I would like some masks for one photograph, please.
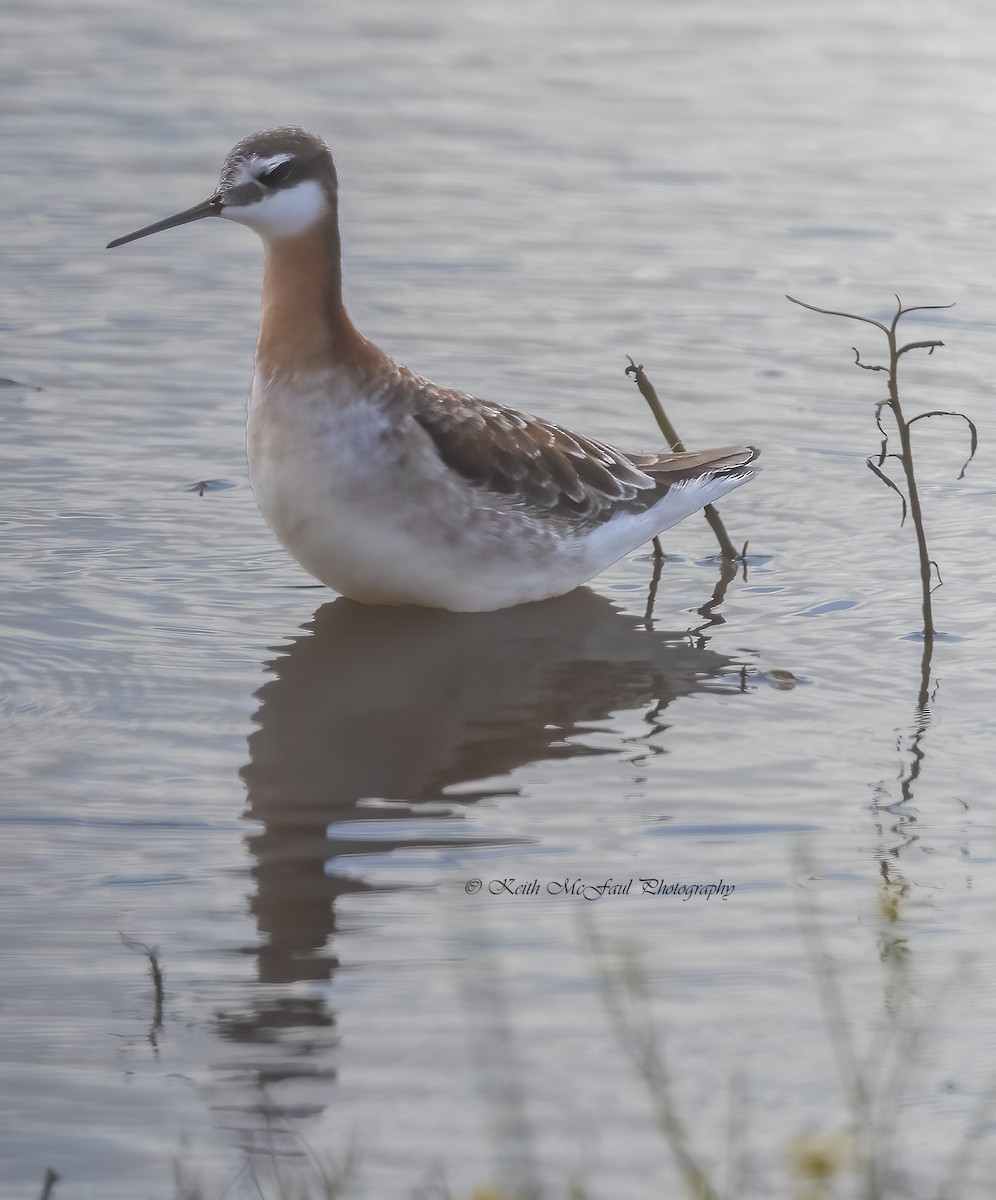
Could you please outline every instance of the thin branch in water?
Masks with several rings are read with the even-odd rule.
[[[875,421],[882,438],[879,454],[865,459],[869,469],[883,482],[900,496],[903,505],[902,524],[910,513],[916,534],[921,582],[921,599],[925,642],[932,646],[935,630],[932,608],[932,560],[929,555],[910,436],[910,428],[915,421],[931,415],[957,415],[969,422],[972,442],[969,458],[962,470],[962,476],[976,450],[978,440],[976,427],[964,414],[935,412],[920,415],[909,420],[905,417],[899,390],[898,375],[900,358],[910,350],[925,349],[930,353],[944,343],[939,340],[922,340],[899,346],[897,338],[897,329],[902,318],[912,312],[945,310],[954,305],[923,305],[906,307],[897,294],[895,312],[888,326],[874,319],[836,310],[827,309],[788,297],[790,301],[814,312],[862,322],[876,327],[886,335],[889,352],[889,367],[863,363],[858,349],[853,347],[856,366],[868,370],[886,370],[888,377],[888,399],[879,403],[875,409]],[[894,455],[888,451],[889,436],[882,424],[882,412],[886,407],[891,411],[896,424],[902,452]],[[902,464],[906,479],[906,496],[881,468],[888,457],[895,457]]]
[[[654,387],[647,376],[642,364],[637,364],[631,356],[627,356],[629,365],[625,370],[625,374],[632,375],[641,393],[654,415],[672,451],[676,453],[686,453],[686,447],[667,415]],[[703,513],[719,543],[722,556],[734,560],[738,557],[718,512],[712,504],[704,505]],[[655,545],[659,546],[659,541],[655,538]]]
[[[736,560],[737,554],[729,537],[717,509],[712,504],[704,505],[703,512],[706,520],[718,540],[723,558]],[[746,570],[746,562],[744,565]]]
[[[153,1033],[161,1029],[163,1025],[164,995],[164,973],[158,955],[158,948],[149,946],[119,931],[119,935],[123,943],[127,948],[144,953],[149,962],[154,991],[154,1013],[152,1027]]]
[[[867,364],[862,362],[860,356],[860,352],[857,347],[852,346],[855,356],[855,365],[865,370],[888,372],[889,368],[884,365]]]
[[[885,325],[874,319],[860,316],[855,314],[822,308],[795,298],[790,295],[786,294],[786,298],[793,303],[814,312],[825,315],[836,316],[863,322],[875,326],[887,335],[889,331]]]
[[[910,427],[920,420],[940,416],[949,416],[963,419],[968,424],[970,432],[970,453],[963,466],[957,478],[960,479],[964,478],[967,469],[974,457],[978,446],[978,431],[974,422],[965,414],[960,412],[943,410],[934,410],[926,413],[919,414],[908,421]]]
[[[624,373],[633,376],[638,388],[654,415],[672,451],[676,453],[686,453],[686,447],[667,415],[653,385],[646,374],[643,364],[636,364],[632,357],[627,355],[629,364]]]
[[[58,1173],[51,1168],[47,1168],[45,1174],[39,1200],[51,1200],[55,1183],[59,1181],[61,1177]]]
[[[883,425],[881,419],[882,410],[888,406],[888,400],[877,403],[875,408],[874,417],[877,427],[882,436],[882,440],[878,457],[878,464],[881,466],[884,462],[888,453],[888,432]]]
[[[932,355],[934,349],[944,346],[944,342],[939,340],[934,341],[926,341],[910,343],[898,349],[897,356],[900,356],[910,351],[920,349],[927,349],[928,355]]]
[[[653,538],[654,552],[653,568],[644,617],[645,628],[649,631],[653,631],[653,612],[663,567],[665,556],[660,546],[659,538]]]
[[[913,312],[924,311],[933,311],[946,310],[955,307],[955,303],[927,305],[917,305],[904,307],[897,294],[896,299],[899,305],[899,309],[893,322],[897,322],[901,317]]]
[[[901,526],[905,524],[907,513],[907,501],[901,490],[895,482],[880,468],[886,457],[898,457],[893,455],[887,455],[882,453],[876,462],[874,456],[869,456],[866,460],[866,464],[875,475],[900,497],[902,508]],[[883,442],[883,452],[885,447]]]

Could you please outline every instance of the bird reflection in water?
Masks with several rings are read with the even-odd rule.
[[[396,847],[453,845],[453,837],[434,835],[432,818],[509,790],[508,774],[531,763],[597,753],[574,735],[621,710],[646,710],[651,728],[660,728],[660,712],[677,697],[708,690],[729,691],[739,666],[683,633],[662,633],[586,588],[561,598],[489,613],[452,613],[431,609],[368,607],[340,598],[319,608],[311,622],[266,667],[274,676],[258,690],[257,730],[249,738],[250,760],[241,773],[247,789],[247,816],[261,827],[246,838],[253,861],[251,907],[258,931],[258,983],[246,1008],[217,1014],[223,1038],[253,1048],[228,1077],[260,1085],[293,1079],[311,1094],[309,1103],[291,1106],[299,1116],[327,1104],[334,1033],[327,988],[304,990],[289,985],[330,979],[337,964],[331,944],[338,896],[369,889],[358,864],[365,853],[382,857]],[[411,826],[422,812],[426,817],[424,835],[414,839]],[[366,837],[349,838],[350,821],[363,821]],[[370,822],[385,822],[384,836],[369,837]],[[471,837],[458,840],[463,847],[484,843]],[[404,802],[372,806],[371,799]]]

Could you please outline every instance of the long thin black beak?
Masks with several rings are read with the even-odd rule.
[[[198,205],[112,241],[106,248],[114,248],[155,233],[207,217],[220,215],[223,204],[220,196],[216,194]]]

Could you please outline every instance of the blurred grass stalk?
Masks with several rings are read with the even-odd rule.
[[[672,1093],[661,1041],[650,1011],[650,988],[641,956],[634,948],[614,946],[610,951],[599,937],[590,921],[583,921],[582,928],[586,944],[595,969],[603,1001],[615,1033],[636,1072],[644,1084],[651,1101],[659,1131],[670,1150],[680,1171],[688,1200],[720,1200],[721,1194],[712,1183],[692,1148],[687,1128]]]

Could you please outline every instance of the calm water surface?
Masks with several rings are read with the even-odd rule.
[[[606,1200],[677,1194],[673,1162],[598,989],[588,936],[639,955],[650,989],[644,1021],[658,1029],[695,1152],[722,1184],[732,1113],[744,1115],[748,1195],[791,1195],[785,1160],[793,1139],[842,1129],[848,1115],[794,900],[813,899],[860,1053],[883,1053],[900,1001],[936,1005],[903,1093],[895,1194],[933,1196],[953,1157],[978,1152],[965,1195],[990,1196],[994,1154],[972,1131],[993,1079],[996,1003],[993,957],[993,571],[987,548],[996,483],[991,417],[996,358],[996,290],[992,281],[996,16],[987,4],[784,3],[448,4],[134,4],[9,0],[0,19],[4,231],[0,333],[1,464],[0,1194],[37,1195],[46,1166],[60,1172],[59,1198],[171,1197],[177,1159],[219,1195],[255,1150],[293,1170],[303,1146],[360,1156],[350,1195],[391,1199],[444,1176],[455,1193],[538,1180],[555,1196],[573,1176]],[[333,142],[341,174],[348,302],[362,330],[422,373],[636,448],[659,441],[624,367],[627,353],[645,362],[689,444],[759,443],[766,472],[721,506],[734,539],[751,539],[748,575],[721,580],[708,528],[696,518],[673,530],[651,620],[645,616],[653,562],[640,552],[562,601],[484,616],[366,610],[313,586],[264,528],[245,479],[243,421],[258,303],[260,248],[248,231],[208,221],[108,255],[107,240],[204,198],[235,139],[281,121],[313,126]],[[909,409],[964,408],[980,425],[981,451],[963,481],[964,427],[936,421],[916,432],[932,550],[943,571],[928,718],[918,714],[921,651],[913,534],[898,526],[898,503],[866,469],[882,378],[852,368],[852,343],[874,361],[876,332],[793,309],[783,294],[887,318],[894,300],[958,305],[909,322],[911,338],[943,338],[943,352],[906,360]],[[728,899],[550,894],[547,884],[639,880],[736,885]],[[159,1025],[146,963],[118,931],[159,948],[167,979]],[[491,894],[505,879],[540,892]]]

